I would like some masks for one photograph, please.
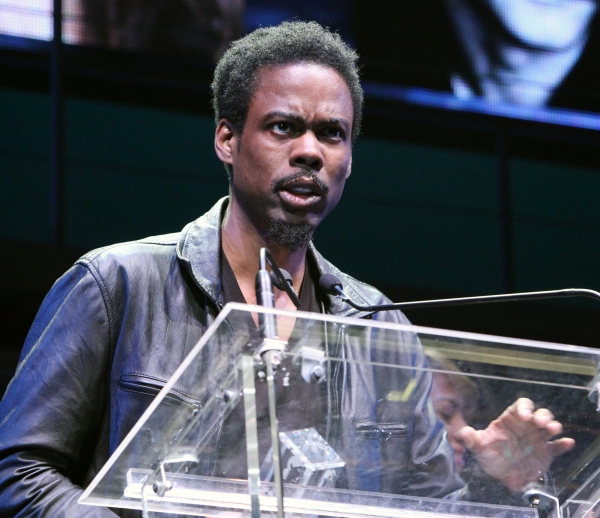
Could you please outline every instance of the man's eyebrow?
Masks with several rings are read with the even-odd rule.
[[[304,125],[308,123],[305,118],[301,116],[294,113],[275,110],[266,114],[264,118],[265,121],[275,118],[281,118],[294,121],[298,123]],[[346,119],[338,118],[330,118],[326,119],[321,119],[316,122],[320,126],[334,125],[338,125],[342,126],[345,130],[349,130],[350,124]]]
[[[318,121],[319,125],[335,126],[336,125],[342,126],[347,132],[348,128],[349,130],[350,124],[346,119],[336,118],[331,118],[329,119],[325,119]]]
[[[294,113],[276,110],[270,112],[265,115],[264,120],[267,120],[275,118],[283,118],[288,120],[292,120],[298,123],[302,124],[306,124],[306,119],[303,117]]]

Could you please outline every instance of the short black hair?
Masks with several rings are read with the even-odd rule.
[[[257,86],[257,75],[261,67],[282,65],[302,62],[315,63],[332,68],[342,76],[349,88],[353,106],[352,142],[356,139],[360,131],[363,103],[363,93],[360,83],[357,64],[358,54],[346,44],[337,33],[332,32],[315,22],[304,22],[294,21],[282,23],[276,26],[258,29],[233,43],[217,64],[212,85],[213,99],[213,108],[216,122],[225,118],[242,134],[250,102]]]

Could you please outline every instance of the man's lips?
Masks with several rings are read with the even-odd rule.
[[[306,178],[301,178],[285,183],[279,187],[279,190],[285,191],[297,196],[322,196],[325,190],[314,180]]]
[[[324,197],[327,195],[328,189],[327,185],[320,180],[315,179],[309,176],[304,176],[300,177],[296,176],[292,179],[281,182],[277,186],[277,190],[281,199],[289,206],[296,208],[304,208],[319,202]]]

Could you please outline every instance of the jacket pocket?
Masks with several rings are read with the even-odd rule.
[[[363,422],[355,423],[355,431],[357,438],[369,440],[389,440],[395,438],[403,438],[407,436],[408,432],[408,426],[404,423],[385,423]]]
[[[142,375],[124,373],[120,375],[118,385],[120,390],[148,396],[152,398],[156,397],[166,384],[166,380]],[[181,392],[175,389],[171,389],[163,399],[161,403],[176,407],[189,413],[192,413],[201,408],[201,404],[199,400]]]

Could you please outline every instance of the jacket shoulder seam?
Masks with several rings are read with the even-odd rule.
[[[111,354],[114,349],[114,334],[115,318],[113,305],[109,295],[108,290],[97,268],[92,264],[90,260],[80,259],[76,263],[88,270],[95,281],[101,293],[107,314],[108,318],[110,340],[111,342]]]
[[[136,240],[118,243],[99,248],[88,253],[83,256],[80,260],[92,261],[105,252],[112,250],[116,248],[122,247],[130,245],[144,245],[165,246],[170,247],[177,246],[178,239],[166,241],[152,240],[143,239],[139,240]]]

